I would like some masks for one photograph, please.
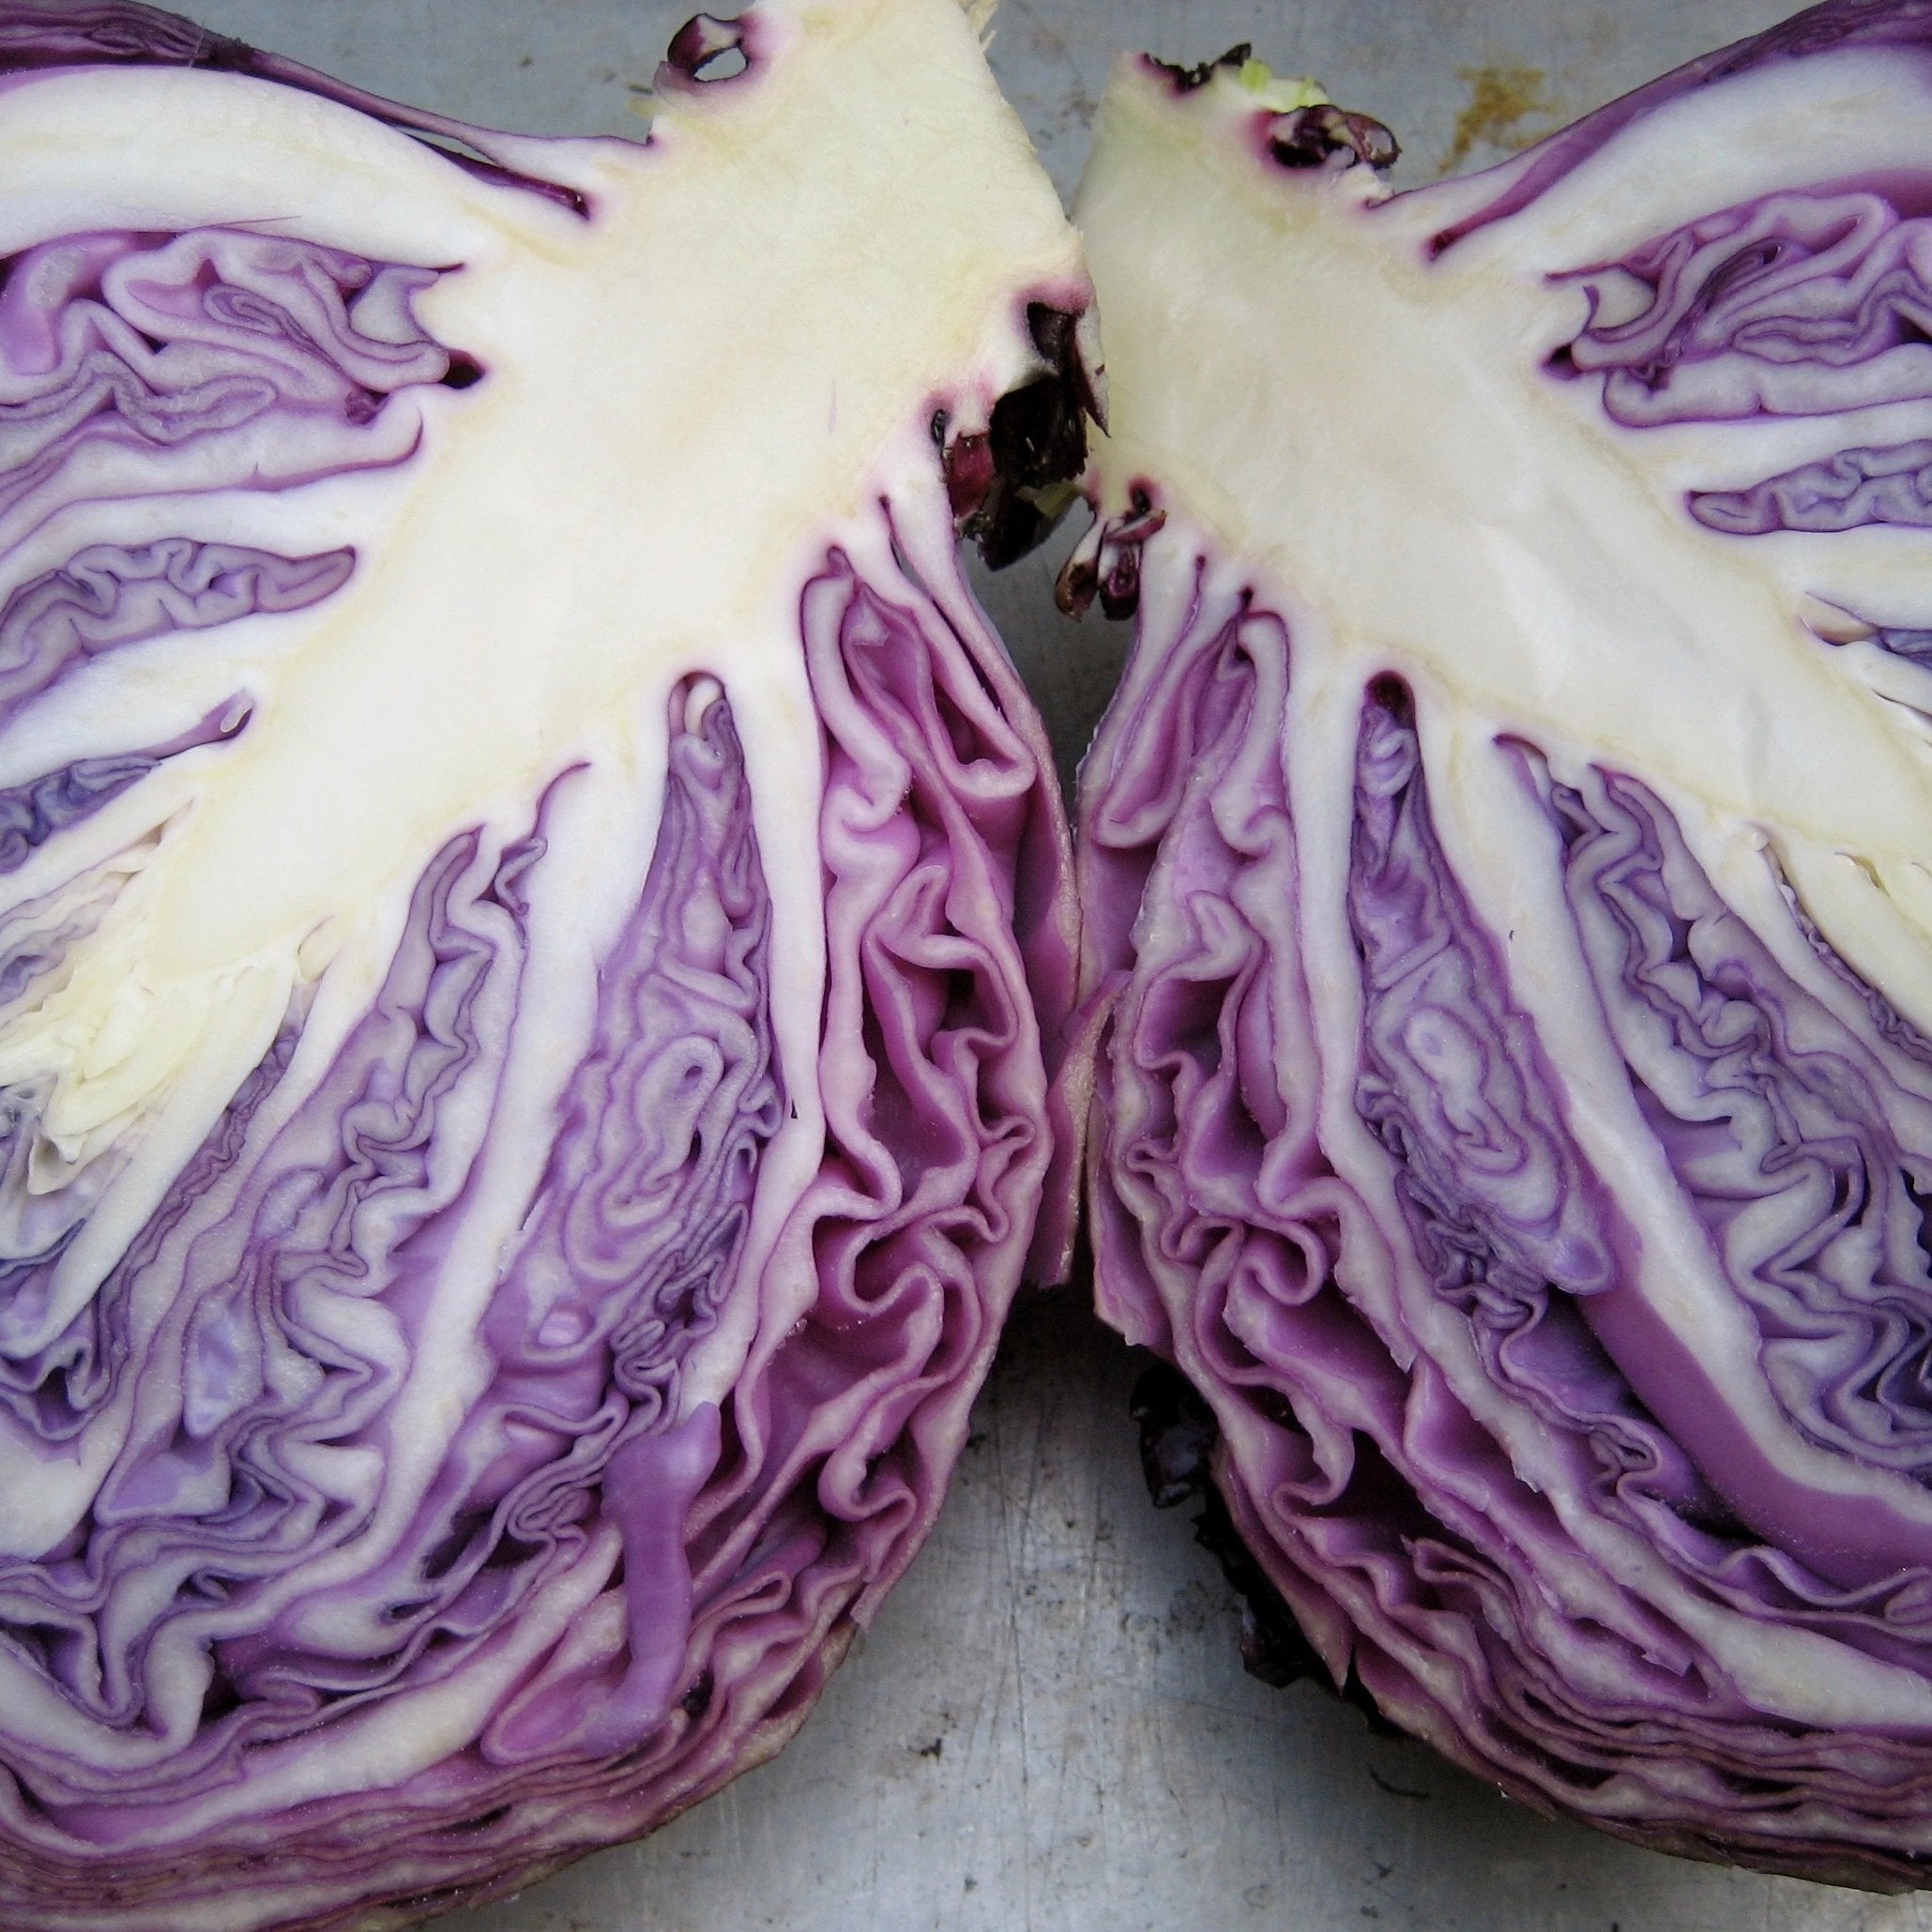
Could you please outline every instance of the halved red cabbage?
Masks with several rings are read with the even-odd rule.
[[[1071,1222],[1045,1099],[1073,973],[1068,841],[1042,728],[959,574],[955,524],[1011,552],[1040,525],[1039,494],[1081,463],[1080,267],[1072,236],[951,0],[772,0],[732,26],[699,21],[675,43],[647,142],[507,138],[392,106],[138,6],[0,8],[0,1922],[50,1931],[402,1924],[653,1825],[779,1747],[930,1526],[1031,1240],[1051,1272]]]
[[[1186,72],[1136,62],[1117,73],[1078,206],[1106,327],[1113,426],[1090,475],[1100,521],[1062,590],[1140,613],[1134,657],[1081,780],[1085,982],[1099,1040],[1089,1190],[1102,1312],[1182,1369],[1213,1410],[1218,1484],[1239,1530],[1334,1678],[1514,1797],[1665,1848],[1884,1888],[1922,1883],[1932,1851],[1932,22],[1915,0],[1836,0],[1615,103],[1485,175],[1390,196],[1387,132],[1240,60]]]

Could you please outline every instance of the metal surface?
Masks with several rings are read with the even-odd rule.
[[[947,1509],[931,1543],[788,1751],[647,1842],[597,1856],[511,1902],[454,1922],[467,1932],[1199,1932],[1267,1927],[1285,1932],[1932,1932],[1932,1897],[1886,1900],[1677,1862],[1529,1816],[1408,1742],[1371,1737],[1361,1715],[1308,1686],[1272,1692],[1241,1674],[1229,1594],[1179,1513],[1158,1516],[1145,1501],[1127,1403],[1133,1364],[1070,1294],[1035,1300],[1013,1321]],[[1318,74],[1335,96],[1391,123],[1408,149],[1398,180],[1482,162],[1658,70],[1777,17],[1776,0],[1004,0],[993,60],[1063,190],[1070,191],[1112,51],[1128,46],[1198,60],[1245,38],[1274,67]],[[205,21],[381,90],[482,122],[545,131],[637,130],[633,106],[688,0],[205,0]],[[1105,698],[1125,642],[1117,627],[1062,625],[1045,595],[1052,559],[998,581],[985,592],[1071,763]]]

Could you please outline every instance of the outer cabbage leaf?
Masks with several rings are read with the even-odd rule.
[[[1031,1240],[1050,1271],[1071,1222],[1045,1098],[1073,977],[1070,850],[1042,728],[959,573],[955,525],[1012,550],[1039,525],[1037,493],[1081,458],[1078,315],[1087,293],[1072,234],[951,0],[777,0],[728,28],[700,21],[675,42],[647,143],[503,137],[397,108],[138,6],[1,7],[0,11],[0,1922],[53,1931],[401,1924],[653,1825],[779,1747],[930,1526]]]
[[[1106,325],[1113,422],[1090,478],[1100,521],[1062,583],[1065,601],[1139,608],[1134,657],[1081,778],[1084,976],[1097,1043],[1089,1193],[1102,1312],[1183,1370],[1213,1411],[1216,1479],[1237,1529],[1333,1678],[1514,1797],[1665,1848],[1886,1888],[1919,1883],[1932,1851],[1932,16],[1915,0],[1835,1],[1618,101],[1487,175],[1391,196],[1386,130],[1241,65],[1119,69],[1078,206]]]

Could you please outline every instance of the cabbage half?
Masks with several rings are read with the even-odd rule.
[[[46,1931],[400,1924],[657,1823],[780,1745],[929,1528],[1031,1240],[1050,1272],[1068,1235],[1045,1090],[1073,980],[1070,852],[1042,731],[958,570],[956,525],[1010,552],[1038,529],[1055,476],[1079,467],[1083,278],[1072,236],[952,0],[773,0],[731,27],[699,20],[674,43],[648,142],[505,138],[391,106],[138,6],[0,7],[0,1924]]]
[[[1620,100],[1487,175],[1390,197],[1387,131],[1237,61],[1188,72],[1132,62],[1117,73],[1078,206],[1106,329],[1113,423],[1091,475],[1100,523],[1063,581],[1066,601],[1139,605],[1135,653],[1081,783],[1085,980],[1100,1036],[1089,1194],[1103,1313],[1184,1370],[1213,1409],[1218,1482],[1237,1527],[1334,1678],[1517,1799],[1670,1849],[1886,1888],[1919,1882],[1932,1851],[1932,23],[1912,0],[1833,3]]]

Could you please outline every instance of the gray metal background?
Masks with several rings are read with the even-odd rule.
[[[1134,1367],[1070,1294],[1034,1299],[1012,1322],[938,1530],[791,1748],[646,1843],[601,1854],[512,1902],[453,1922],[473,1932],[1932,1932],[1932,1897],[1888,1900],[1684,1864],[1529,1816],[1409,1742],[1370,1737],[1360,1715],[1309,1686],[1270,1692],[1240,1671],[1231,1600],[1211,1561],[1192,1545],[1186,1512],[1156,1515],[1141,1489],[1127,1402]],[[1062,190],[1070,193],[1113,51],[1141,47],[1193,61],[1246,39],[1275,68],[1316,74],[1338,99],[1388,120],[1406,144],[1399,180],[1476,164],[1671,65],[1790,11],[1774,0],[1003,0],[992,58]],[[698,0],[176,0],[209,23],[399,97],[487,124],[541,131],[638,131],[633,107],[671,31]],[[1118,670],[1125,638],[1116,626],[1061,624],[1045,595],[1052,556],[983,588],[1072,767]]]

